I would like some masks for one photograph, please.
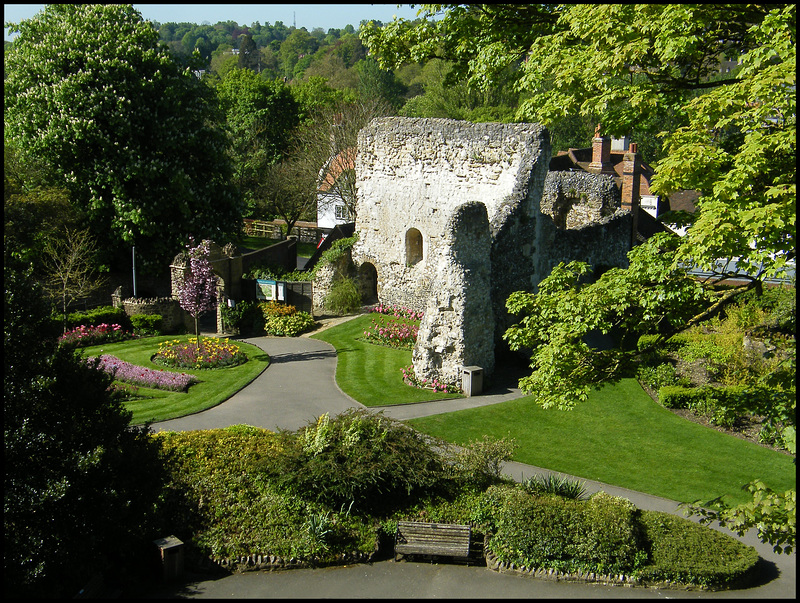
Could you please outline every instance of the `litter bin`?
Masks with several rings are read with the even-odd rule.
[[[469,397],[482,394],[483,385],[483,368],[478,366],[463,366],[462,381],[462,389],[465,395]]]
[[[184,549],[183,542],[173,535],[153,541],[159,551],[161,560],[162,576],[162,580],[167,581],[171,581],[181,577],[184,569]]]

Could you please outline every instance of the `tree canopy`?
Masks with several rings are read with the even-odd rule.
[[[240,209],[235,189],[230,182],[230,165],[226,158],[227,144],[214,92],[174,60],[167,49],[159,44],[158,32],[131,5],[49,5],[33,18],[10,27],[19,33],[6,57],[5,102],[5,137],[27,154],[52,163],[103,250],[128,254],[131,244],[136,246],[143,268],[162,266],[190,236],[216,238],[238,231]]]

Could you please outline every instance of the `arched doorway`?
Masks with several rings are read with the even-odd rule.
[[[362,300],[362,304],[367,305],[378,303],[377,278],[377,271],[375,267],[372,263],[366,262],[358,268],[358,285]]]
[[[415,228],[410,228],[406,234],[406,264],[409,266],[413,266],[423,259],[423,241],[421,232]]]

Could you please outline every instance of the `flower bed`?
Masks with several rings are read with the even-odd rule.
[[[385,321],[373,320],[371,328],[363,332],[363,339],[369,343],[399,348],[412,349],[417,339],[418,329],[418,325],[408,323],[394,320]]]
[[[413,364],[402,368],[403,380],[406,384],[415,387],[425,389],[430,389],[435,392],[450,393],[461,393],[461,390],[458,386],[445,383],[435,379],[429,381],[425,379],[417,379],[413,366]]]
[[[134,338],[135,334],[125,331],[120,324],[109,324],[104,323],[97,325],[81,325],[65,333],[59,337],[58,341],[60,345],[76,347],[85,347],[122,341]]]
[[[203,369],[214,369],[235,366],[245,363],[248,359],[246,354],[240,350],[238,346],[230,341],[212,337],[202,337],[199,347],[195,336],[185,341],[176,339],[160,343],[158,352],[153,356],[152,361],[157,364],[174,368]]]
[[[408,308],[397,306],[393,306],[378,304],[370,309],[370,312],[394,316],[398,318],[405,318],[418,321],[422,319],[424,313],[415,311]]]
[[[174,391],[186,391],[190,385],[197,382],[196,377],[187,374],[161,370],[155,370],[125,362],[116,357],[106,354],[99,357],[98,368],[112,375],[116,380],[144,387]],[[96,357],[88,357],[87,362],[94,362]]]

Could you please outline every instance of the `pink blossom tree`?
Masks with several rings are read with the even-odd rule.
[[[213,272],[210,260],[210,241],[205,240],[195,247],[188,247],[189,269],[180,279],[177,287],[180,307],[186,311],[194,318],[198,352],[200,347],[199,317],[202,312],[214,310],[217,305],[217,289],[218,278]]]

